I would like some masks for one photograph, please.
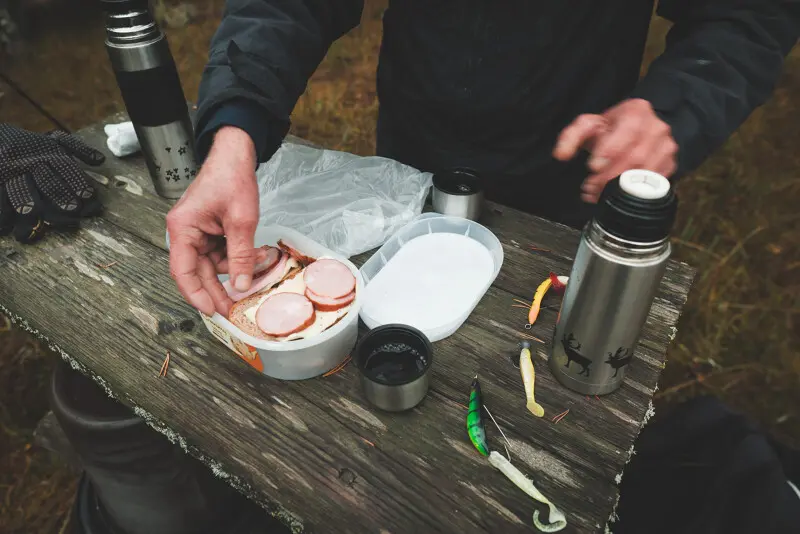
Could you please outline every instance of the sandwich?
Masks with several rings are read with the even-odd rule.
[[[356,295],[356,279],[348,266],[334,258],[312,258],[303,254],[279,240],[276,247],[266,247],[266,259],[257,264],[251,288],[244,292],[237,292],[228,281],[223,285],[235,303],[229,314],[229,321],[250,336],[268,341],[288,341],[307,338],[318,335],[334,325],[347,314]]]

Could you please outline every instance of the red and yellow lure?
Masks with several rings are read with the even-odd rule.
[[[565,289],[569,278],[565,276],[558,276],[551,272],[548,278],[539,285],[535,293],[528,315],[528,325],[534,324],[538,316],[543,298],[547,291],[552,287],[557,292],[562,293]]]

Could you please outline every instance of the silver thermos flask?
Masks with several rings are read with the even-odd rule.
[[[594,217],[584,228],[557,319],[549,360],[550,369],[558,381],[567,388],[585,395],[603,395],[614,391],[621,386],[627,366],[631,363],[634,352],[671,252],[669,238],[677,208],[677,199],[669,181],[659,174],[642,170],[630,170],[608,183],[601,196]]]
[[[165,36],[150,13],[148,0],[102,0],[106,15],[106,47],[125,106],[138,138],[155,189],[160,196],[171,199],[180,198],[197,173],[193,130],[188,107],[174,61]]]

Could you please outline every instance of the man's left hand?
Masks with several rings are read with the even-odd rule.
[[[671,134],[671,128],[657,116],[649,102],[642,99],[631,99],[622,102],[600,115],[586,114],[580,116],[562,131],[553,153],[554,158],[564,161],[572,159],[580,148],[586,148],[591,154],[588,164],[593,173],[583,182],[581,198],[585,202],[596,203],[606,183],[627,170],[636,168],[654,171],[668,178],[676,171],[678,146]]]

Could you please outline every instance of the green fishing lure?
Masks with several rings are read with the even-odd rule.
[[[488,409],[483,404],[480,384],[476,375],[471,384],[466,425],[469,437],[476,450],[482,455],[489,457],[489,463],[500,471],[519,488],[532,498],[549,507],[549,513],[550,523],[543,523],[540,519],[539,510],[534,511],[533,520],[534,526],[541,531],[546,533],[557,532],[563,529],[567,523],[565,515],[537,489],[531,480],[515,467],[511,463],[508,447],[506,447],[506,458],[496,451],[489,451],[488,443],[482,415],[484,409],[497,427],[506,443],[510,444],[497,422]]]
[[[486,433],[481,413],[483,405],[481,390],[477,375],[476,375],[472,382],[470,392],[467,417],[466,420],[467,432],[472,443],[481,455],[488,456],[489,452],[488,446],[486,438]]]

